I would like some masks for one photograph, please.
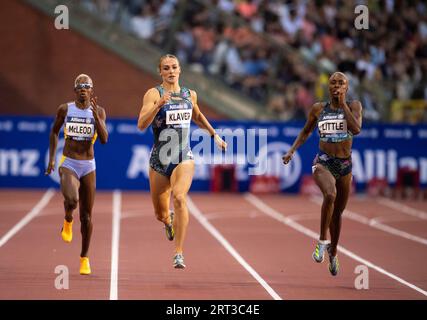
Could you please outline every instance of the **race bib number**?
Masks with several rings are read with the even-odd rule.
[[[182,109],[180,110],[170,110],[166,111],[166,123],[167,125],[190,124],[192,115],[192,110],[190,109]]]
[[[344,119],[340,119],[338,120],[330,120],[320,121],[318,124],[319,130],[321,134],[327,134],[346,133],[347,131],[347,121]]]
[[[84,119],[84,121],[74,122],[67,122],[65,126],[65,128],[67,136],[73,137],[84,138],[91,138],[94,136],[95,130],[94,124],[92,123],[91,119]]]

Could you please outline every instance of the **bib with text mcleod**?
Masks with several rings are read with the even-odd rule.
[[[88,118],[76,117],[68,116],[66,120],[65,127],[65,134],[72,139],[80,141],[86,140],[90,140],[94,137],[95,133],[95,124],[94,126],[95,120],[92,118]]]

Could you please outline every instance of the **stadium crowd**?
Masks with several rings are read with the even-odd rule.
[[[387,120],[392,100],[427,99],[427,2],[420,0],[378,0],[374,1],[314,0],[211,0],[189,1],[167,0],[79,0],[89,10],[100,13],[107,19],[119,21],[125,29],[158,46],[169,49],[194,71],[207,73],[224,81],[230,86],[264,104],[282,120],[304,118],[313,102],[326,99],[328,74],[336,70],[345,71],[351,82],[349,97],[360,100],[364,106],[364,118],[369,121]],[[369,29],[356,29],[355,24],[355,6],[365,4],[369,11],[368,21]]]

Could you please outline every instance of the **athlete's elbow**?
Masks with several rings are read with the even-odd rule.
[[[49,133],[50,138],[58,138],[59,132],[60,131],[56,131],[53,127],[50,131],[50,135]]]
[[[353,135],[358,135],[361,131],[361,127],[356,127],[351,130],[351,131]]]
[[[137,126],[140,131],[144,131],[147,127],[148,125],[144,122],[138,122]]]
[[[145,118],[140,117],[138,120],[137,124],[137,128],[141,131],[143,131],[148,127],[148,123]]]
[[[108,134],[107,136],[100,138],[101,145],[102,144],[106,144],[108,141]]]

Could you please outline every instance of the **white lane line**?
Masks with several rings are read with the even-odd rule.
[[[242,265],[263,287],[270,295],[275,300],[283,300],[269,285],[245,260],[234,248],[222,235],[207,219],[197,207],[188,195],[187,198],[187,204],[191,214],[195,217],[198,221],[221,245]]]
[[[318,219],[318,214],[314,213],[309,213],[307,214],[297,214],[288,216],[288,218],[292,219],[293,221],[304,220],[311,220]]]
[[[23,228],[34,218],[40,213],[49,202],[52,197],[53,197],[55,193],[54,189],[49,188],[42,197],[40,201],[36,204],[28,214],[24,217],[11,229],[0,239],[0,248],[11,238],[18,232]]]
[[[257,208],[268,216],[283,223],[288,226],[316,240],[320,237],[317,233],[290,219],[284,216],[280,213],[274,209],[269,206],[260,199],[252,194],[245,194],[245,199]],[[345,255],[385,275],[410,288],[426,296],[427,296],[427,291],[426,291],[403,279],[370,262],[350,251],[339,245],[338,250]]]
[[[369,226],[376,229],[386,232],[405,239],[420,243],[420,244],[427,245],[427,239],[423,238],[401,230],[387,225],[380,222],[378,218],[373,218],[371,219],[366,217],[351,210],[345,209],[343,216],[344,217],[349,219]],[[311,201],[321,205],[322,203],[321,198],[315,197],[311,197]]]
[[[390,199],[382,198],[375,200],[382,205],[386,206],[390,208],[398,211],[405,214],[425,220],[427,220],[427,213],[421,210],[416,209],[403,204]]]
[[[115,190],[113,193],[113,209],[112,226],[111,265],[110,288],[110,300],[118,300],[118,271],[119,251],[120,231],[121,209],[121,191]]]

